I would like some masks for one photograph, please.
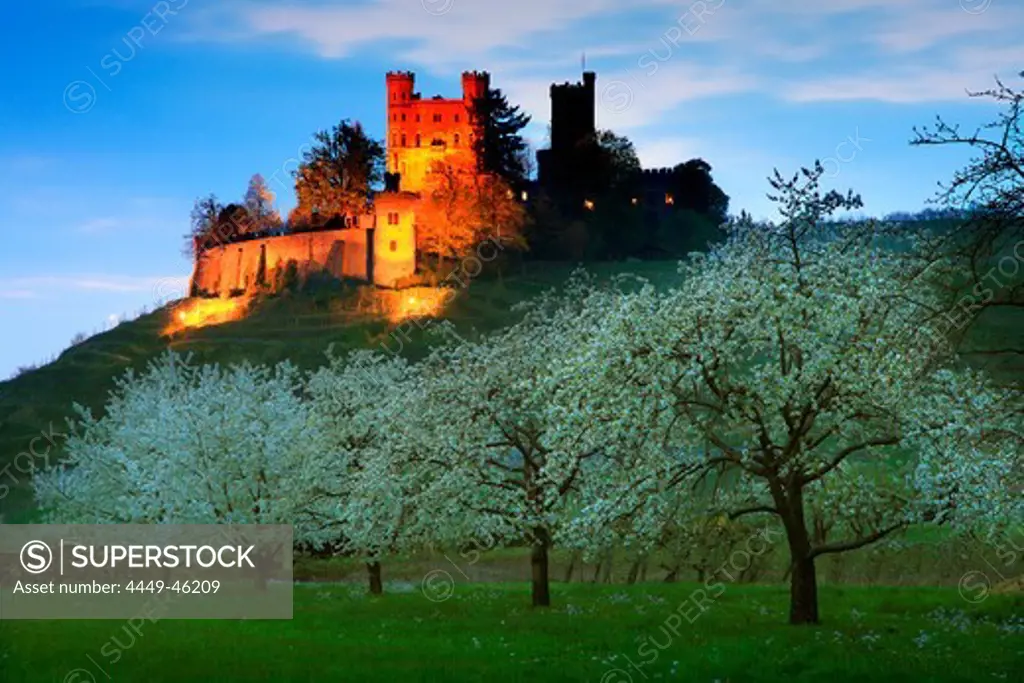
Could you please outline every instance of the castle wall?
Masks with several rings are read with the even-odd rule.
[[[207,250],[197,259],[192,280],[192,295],[202,294],[226,297],[239,293],[254,293],[263,283],[272,287],[291,259],[295,261],[300,277],[326,270],[335,276],[369,280],[367,269],[367,231],[362,229],[345,229],[278,236],[229,244]]]

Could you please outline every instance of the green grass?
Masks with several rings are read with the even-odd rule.
[[[0,622],[0,656],[7,680],[21,683],[98,680],[164,682],[183,681],[603,681],[609,683],[650,680],[757,682],[766,681],[932,681],[939,683],[1015,680],[1024,666],[1024,604],[1020,597],[992,596],[979,605],[968,605],[949,589],[826,588],[822,591],[823,625],[812,627],[786,626],[787,592],[779,587],[730,585],[701,612],[691,600],[696,584],[652,584],[629,586],[555,584],[553,609],[530,609],[524,584],[456,584],[450,598],[440,603],[426,599],[417,583],[387,586],[392,592],[376,599],[365,594],[361,586],[338,584],[296,585],[293,621],[167,621],[143,624],[135,634],[122,621]]]

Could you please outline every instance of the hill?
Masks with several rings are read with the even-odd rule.
[[[244,318],[217,325],[188,329],[169,336],[163,332],[174,322],[178,301],[86,340],[64,351],[55,361],[0,384],[0,516],[9,522],[24,520],[32,507],[27,473],[31,461],[40,466],[44,459],[25,455],[33,442],[38,455],[45,455],[49,440],[56,445],[47,457],[52,461],[59,457],[61,439],[75,402],[99,413],[115,381],[129,368],[139,369],[167,350],[191,354],[197,362],[232,363],[246,361],[271,364],[287,359],[306,369],[322,364],[328,349],[381,348],[415,359],[438,339],[429,332],[429,323],[408,322],[404,328],[366,305],[376,296],[370,287],[331,280],[258,301]],[[519,266],[514,274],[486,274],[466,282],[439,317],[451,321],[461,335],[469,335],[499,328],[514,321],[513,306],[565,281],[576,266],[567,264],[535,262]],[[973,362],[989,369],[1006,383],[1024,382],[1024,354],[1002,350],[1018,348],[1024,326],[1024,309],[994,309],[986,312],[965,343]],[[624,273],[634,273],[666,286],[677,278],[675,261],[590,264],[587,269],[602,278]]]
[[[256,302],[245,318],[216,325],[187,329],[170,336],[164,334],[181,302],[174,302],[66,349],[55,361],[0,384],[0,473],[10,473],[0,479],[0,517],[17,522],[31,505],[26,472],[33,459],[40,466],[44,459],[25,456],[34,438],[36,454],[46,453],[48,435],[57,445],[48,455],[51,461],[57,458],[67,419],[74,416],[73,404],[77,403],[99,413],[116,379],[130,368],[139,369],[169,349],[192,354],[197,362],[232,363],[246,361],[271,364],[287,359],[306,369],[321,365],[330,344],[337,350],[380,347],[415,359],[438,339],[429,332],[429,322],[401,324],[373,311],[367,304],[373,296],[371,287],[330,280]],[[485,274],[473,279],[463,276],[466,286],[459,289],[441,317],[452,322],[463,335],[507,326],[514,318],[511,307],[563,282],[576,267],[568,264],[536,262],[517,267],[515,274]],[[658,282],[670,282],[676,273],[676,262],[638,262],[626,264],[595,264],[587,269],[602,277],[630,271]]]

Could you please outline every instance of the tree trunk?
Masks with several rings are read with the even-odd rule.
[[[614,559],[613,554],[610,552],[602,569],[601,578],[602,583],[610,583],[614,564]]]
[[[369,590],[372,595],[380,595],[383,593],[382,582],[381,566],[379,562],[372,562],[367,564],[369,579]]]
[[[549,547],[550,541],[546,529],[538,528],[534,531],[535,536],[531,554],[532,584],[532,606],[537,607],[545,607],[550,606],[549,567]]]
[[[795,625],[819,623],[816,571],[814,559],[811,555],[812,546],[804,512],[803,491],[802,486],[791,484],[790,490],[784,490],[780,482],[768,480],[776,507],[780,511],[790,552],[790,612],[789,623]]]
[[[567,583],[571,582],[573,573],[575,569],[576,565],[580,558],[580,553],[581,552],[577,551],[572,553],[568,567],[566,571],[564,581]]]
[[[791,597],[790,614],[790,624],[798,625],[803,624],[819,624],[817,585],[814,559],[804,559],[794,562],[790,584]]]

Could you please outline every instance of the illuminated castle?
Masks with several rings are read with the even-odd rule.
[[[462,73],[462,98],[448,98],[437,96],[425,100],[415,89],[415,75],[411,72],[388,72],[387,77],[387,131],[386,140],[388,173],[399,175],[402,191],[423,192],[426,186],[426,179],[434,162],[443,162],[461,166],[475,163],[474,145],[479,131],[473,119],[474,101],[486,94],[490,84],[489,73],[476,71]]]
[[[387,132],[385,142],[387,166],[384,191],[375,194],[371,211],[363,215],[343,217],[337,227],[289,234],[243,238],[197,252],[190,289],[191,296],[241,296],[275,286],[293,262],[295,275],[301,278],[325,271],[336,277],[359,279],[386,287],[398,287],[416,271],[416,214],[429,183],[427,179],[434,162],[442,162],[474,172],[477,168],[474,147],[479,130],[473,119],[474,100],[487,94],[491,77],[485,72],[462,73],[462,97],[448,99],[437,96],[425,100],[414,90],[415,76],[410,72],[389,72],[386,76],[387,102]]]

